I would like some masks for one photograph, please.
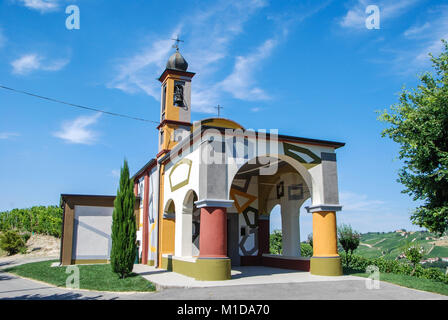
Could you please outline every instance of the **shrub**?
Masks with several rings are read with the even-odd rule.
[[[433,280],[448,284],[448,276],[443,273],[439,268],[424,268],[418,264],[414,267],[407,263],[395,260],[388,260],[381,258],[370,259],[357,255],[351,255],[351,259],[347,263],[346,254],[342,252],[340,254],[343,266],[362,272],[365,272],[367,266],[372,265],[377,266],[380,272],[414,276],[415,277]]]
[[[273,254],[282,254],[282,231],[278,230],[276,230],[271,234],[270,235],[270,253]]]
[[[310,244],[306,243],[301,243],[301,256],[306,257],[312,257],[313,253],[313,248]]]
[[[17,253],[26,251],[26,248],[25,243],[21,235],[15,230],[8,230],[0,235],[0,248],[8,253],[8,255],[12,255]]]

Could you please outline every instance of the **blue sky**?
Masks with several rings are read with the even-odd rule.
[[[192,86],[192,120],[213,116],[217,104],[223,105],[222,115],[238,122],[247,128],[262,129],[278,128],[281,134],[346,142],[346,146],[338,150],[338,168],[340,196],[344,209],[338,216],[338,222],[350,223],[358,231],[386,231],[402,228],[417,230],[409,221],[410,210],[418,204],[400,192],[403,188],[396,180],[400,163],[397,159],[398,146],[380,135],[384,125],[378,122],[376,112],[394,104],[403,85],[410,87],[417,85],[417,73],[431,69],[427,52],[440,53],[440,38],[448,39],[448,2],[421,0],[371,1],[296,1],[249,0],[243,1],[125,1],[3,0],[0,4],[0,84],[54,98],[157,121],[159,117],[159,84],[156,80],[173,50],[171,38],[179,34],[182,40],[181,51],[195,75]],[[124,158],[128,159],[132,173],[136,171],[157,153],[157,132],[154,124],[103,115],[0,90],[0,210],[37,205],[58,204],[60,193],[112,194],[116,192],[119,170]],[[65,25],[67,5],[78,5],[80,12],[80,30],[68,30]],[[380,8],[380,29],[367,29],[365,8],[372,3]],[[303,212],[301,219],[302,238],[312,231],[311,215]],[[273,215],[272,228],[280,227],[279,213]]]

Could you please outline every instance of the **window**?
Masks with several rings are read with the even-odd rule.
[[[162,122],[165,118],[166,101],[166,84],[165,84],[162,89],[162,103],[161,118]]]
[[[160,145],[164,144],[163,143],[164,132],[162,129],[160,132]]]

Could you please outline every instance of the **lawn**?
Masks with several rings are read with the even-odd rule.
[[[432,292],[444,295],[448,295],[448,285],[441,282],[406,275],[402,275],[390,273],[380,273],[380,281],[390,282],[391,283],[406,287],[424,291]],[[344,274],[349,275],[358,276],[367,278],[369,274],[359,271],[344,267]]]
[[[139,275],[134,273],[124,279],[120,279],[116,274],[112,272],[110,264],[96,264],[94,265],[76,265],[79,269],[79,288],[100,291],[137,291],[142,292],[155,291],[155,286],[150,282]],[[49,283],[59,287],[65,287],[67,278],[75,273],[72,272],[66,273],[67,267],[51,267],[51,264],[57,260],[45,261],[25,264],[9,268],[3,271],[12,273],[21,276]]]

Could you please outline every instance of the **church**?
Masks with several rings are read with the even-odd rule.
[[[158,79],[161,87],[160,123],[157,127],[158,153],[133,175],[135,194],[137,198],[135,209],[140,263],[176,272],[200,280],[230,280],[232,266],[265,266],[307,271],[315,275],[342,275],[342,270],[337,248],[336,213],[342,208],[339,203],[336,152],[345,143],[283,135],[274,130],[250,130],[233,120],[217,117],[191,122],[191,92],[194,88],[194,73],[188,70],[188,64],[177,48],[166,64],[166,68]],[[111,247],[110,230],[114,196],[60,195],[64,213],[64,220],[61,259],[61,264],[107,262]],[[311,205],[305,209],[313,218],[313,257],[302,257],[300,250],[300,209],[307,199],[311,199]],[[277,204],[281,207],[282,255],[269,254],[270,213]]]

